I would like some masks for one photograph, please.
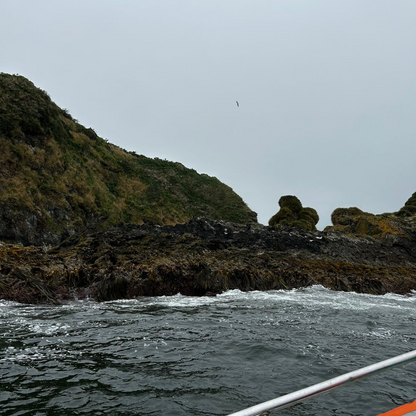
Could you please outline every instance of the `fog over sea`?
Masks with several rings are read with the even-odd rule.
[[[213,297],[150,297],[102,303],[79,301],[59,306],[36,306],[0,301],[0,415],[192,415],[225,415],[382,360],[416,349],[416,297],[391,294],[380,296],[330,291],[318,285],[306,289],[286,291],[242,292],[235,290]],[[416,399],[416,362],[391,370],[279,412],[275,415],[375,415]]]

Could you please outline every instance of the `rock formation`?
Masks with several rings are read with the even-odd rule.
[[[152,295],[213,295],[229,289],[252,290],[290,289],[317,284],[336,290],[376,294],[391,292],[406,294],[416,289],[416,235],[408,231],[383,239],[336,232],[309,232],[288,226],[268,227],[259,225],[243,226],[197,218],[187,223],[173,226],[137,225],[119,225],[104,231],[87,231],[74,235],[47,252],[39,247],[26,247],[4,244],[0,246],[0,298],[31,303],[58,303],[81,298],[89,298],[101,301]]]
[[[355,207],[349,208],[338,208],[332,213],[331,218],[333,225],[325,228],[325,231],[336,231],[348,234],[363,236],[367,236],[382,240],[391,239],[398,237],[414,237],[416,229],[416,217],[409,215],[407,210],[403,215],[403,208],[397,213],[373,214],[365,212]]]
[[[280,210],[269,221],[269,226],[273,226],[284,225],[302,229],[306,231],[316,231],[316,225],[319,221],[319,216],[315,209],[311,208],[304,208],[300,200],[295,196],[287,195],[281,197],[279,201]]]

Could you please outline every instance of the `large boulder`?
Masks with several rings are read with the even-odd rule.
[[[295,196],[287,195],[280,197],[279,202],[280,209],[269,221],[269,226],[276,227],[280,225],[284,225],[302,229],[306,231],[316,231],[316,225],[319,221],[319,215],[315,209],[308,207],[303,208],[301,201]]]

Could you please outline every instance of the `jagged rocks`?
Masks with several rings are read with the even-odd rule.
[[[288,289],[320,284],[333,289],[378,294],[390,292],[407,293],[416,288],[416,275],[415,240],[408,236],[396,236],[395,240],[353,236],[335,232],[308,232],[291,227],[239,226],[230,223],[196,219],[188,223],[174,226],[136,225],[120,225],[101,232],[86,231],[82,234],[74,235],[61,244],[46,252],[40,248],[0,245],[0,298],[33,303],[55,303],[77,298],[89,297],[100,301],[151,295],[172,295],[179,292],[186,295],[216,294],[228,289],[253,290]]]

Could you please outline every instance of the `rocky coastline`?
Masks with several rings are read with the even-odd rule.
[[[144,296],[184,294],[197,296],[214,295],[230,289],[253,290],[293,289],[319,284],[332,289],[377,294],[394,293],[407,294],[416,289],[416,193],[395,213],[374,215],[353,207],[335,209],[331,217],[332,226],[318,232],[319,213],[312,207],[304,207],[295,195],[284,195],[279,200],[279,210],[269,221],[269,226],[258,225],[256,214],[233,189],[214,177],[199,173],[178,163],[128,152],[101,137],[91,128],[84,127],[65,110],[57,106],[47,93],[22,76],[0,73],[0,236],[0,299],[29,303],[57,304],[78,299],[103,301]]]
[[[416,289],[416,236],[409,228],[398,235],[388,235],[381,239],[331,230],[310,232],[288,226],[237,225],[227,222],[198,218],[187,223],[172,226],[120,224],[104,231],[87,230],[72,236],[53,248],[7,244],[0,244],[0,299],[28,303],[59,304],[78,299],[89,299],[100,301],[135,298],[142,296],[175,295],[209,296],[233,289],[245,291],[301,288],[317,284],[336,290],[382,295],[387,293],[410,294]]]

